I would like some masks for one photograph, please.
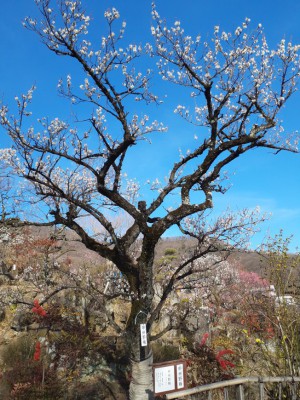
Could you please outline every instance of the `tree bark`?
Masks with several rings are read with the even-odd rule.
[[[153,380],[152,367],[153,361],[153,357],[149,339],[149,332],[151,328],[148,322],[149,317],[152,311],[154,290],[153,289],[153,269],[155,242],[144,237],[141,255],[138,260],[138,267],[139,275],[137,285],[133,290],[137,295],[137,301],[132,304],[131,314],[129,318],[128,333],[128,343],[130,348],[131,378],[129,393],[130,400],[154,400]],[[145,324],[147,333],[147,344],[142,345],[141,334],[141,324]]]
[[[150,353],[146,359],[142,361],[135,361],[131,358],[131,363],[132,379],[130,383],[129,396],[130,400],[154,400],[153,381],[152,372],[153,356],[151,350]]]
[[[147,344],[142,347],[141,332],[140,328],[141,324],[146,324],[147,320],[147,314],[142,311],[136,312],[135,311],[136,317],[132,320],[131,327],[127,329],[127,345],[130,356],[131,378],[129,390],[129,400],[153,400],[154,398],[152,366],[153,362],[153,357],[149,339],[149,331],[147,334]],[[148,325],[146,330],[148,331]]]

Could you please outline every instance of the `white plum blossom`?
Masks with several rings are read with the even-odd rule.
[[[120,18],[120,14],[118,10],[115,8],[113,8],[110,10],[105,11],[104,16],[109,22],[111,22],[116,19]]]

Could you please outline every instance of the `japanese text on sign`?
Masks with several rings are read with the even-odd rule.
[[[141,343],[141,346],[147,346],[147,331],[146,324],[140,324]]]
[[[184,373],[183,364],[179,364],[176,366],[177,370],[177,388],[180,389],[184,388]]]
[[[174,366],[165,366],[167,367],[156,368],[155,371],[155,393],[168,392],[166,391],[174,390],[175,388],[175,379]]]

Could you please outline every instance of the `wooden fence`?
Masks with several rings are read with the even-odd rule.
[[[216,400],[271,400],[296,400],[300,399],[299,393],[300,385],[299,386],[300,377],[289,377],[244,377],[200,386],[174,393],[165,394],[165,399],[192,400]],[[251,393],[249,393],[249,387],[252,386]]]

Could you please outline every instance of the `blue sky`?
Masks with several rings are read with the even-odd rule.
[[[70,61],[49,52],[40,42],[38,37],[23,28],[21,22],[26,15],[35,16],[36,12],[33,0],[11,0],[2,2],[0,18],[0,98],[10,105],[15,95],[27,90],[32,84],[36,84],[38,89],[32,109],[36,117],[46,115],[53,117],[64,114],[69,115],[71,111],[70,105],[57,98],[56,87],[58,79],[76,71]],[[282,227],[286,235],[294,234],[293,247],[300,245],[300,154],[282,153],[276,156],[269,151],[256,151],[235,162],[230,169],[232,187],[226,195],[217,197],[215,204],[216,211],[224,210],[229,206],[234,209],[239,208],[260,206],[263,212],[273,213],[271,219],[261,227],[261,233],[252,243],[257,244],[265,235],[277,233]],[[160,15],[171,23],[179,19],[187,32],[193,34],[201,33],[204,37],[210,35],[214,25],[220,25],[223,30],[234,30],[246,17],[250,18],[254,28],[259,23],[263,24],[269,43],[275,45],[283,37],[296,43],[300,43],[300,0],[253,0],[249,2],[237,0],[217,0],[213,1],[189,0],[182,1],[157,0],[156,4]],[[170,94],[158,112],[162,121],[169,126],[169,132],[154,142],[152,147],[144,146],[143,152],[136,156],[133,163],[128,165],[128,174],[140,180],[142,187],[147,177],[146,172],[151,165],[151,179],[155,179],[155,174],[160,174],[177,152],[183,136],[189,130],[192,137],[194,128],[185,125],[173,116],[174,100]],[[97,0],[86,0],[86,6],[97,23],[93,28],[93,34],[101,36],[101,17],[105,9],[115,6],[120,12],[122,18],[127,21],[126,39],[139,43],[150,40],[151,8],[151,1],[145,0]],[[293,100],[288,104],[284,113],[284,125],[287,131],[299,129],[300,93],[297,93]],[[165,156],[160,162],[153,163],[153,152],[157,154],[164,148]]]

